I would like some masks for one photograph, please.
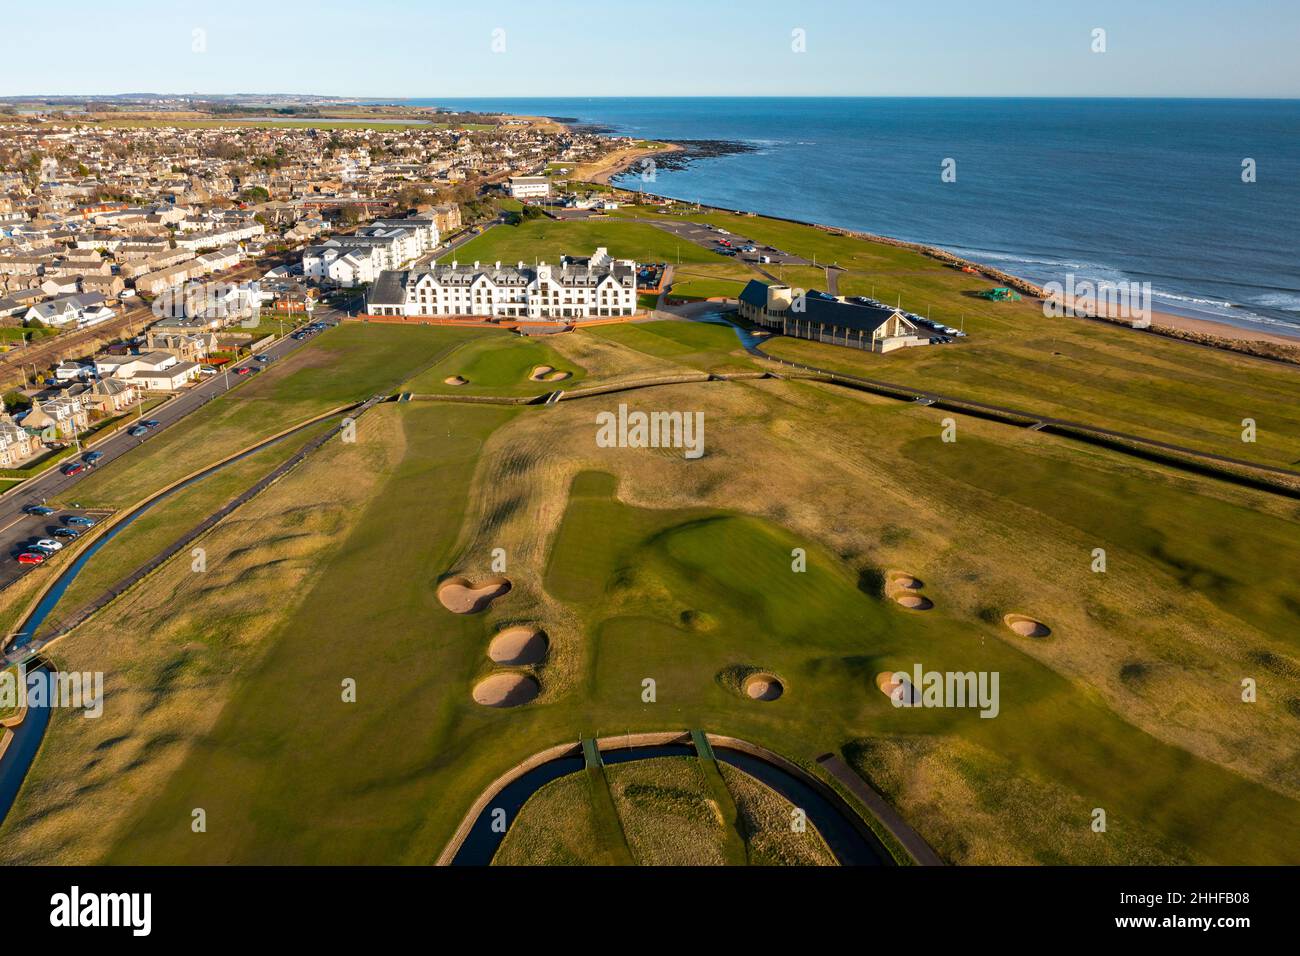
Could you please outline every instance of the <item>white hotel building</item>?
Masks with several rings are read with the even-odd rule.
[[[356,230],[353,234],[330,239],[320,245],[309,247],[303,253],[303,273],[306,278],[346,287],[350,287],[374,281],[382,271],[396,269],[437,246],[440,234],[433,219],[412,217],[405,219],[383,219]]]
[[[563,257],[559,265],[542,263],[532,267],[496,264],[435,264],[421,271],[384,271],[374,285],[367,300],[367,312],[372,315],[513,318],[559,320],[633,315],[636,311],[636,263],[631,260],[614,260],[603,246],[588,258]]]

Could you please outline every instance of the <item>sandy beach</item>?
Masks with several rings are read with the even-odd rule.
[[[1152,326],[1177,329],[1191,333],[1209,335],[1240,341],[1263,341],[1268,343],[1300,349],[1300,327],[1297,327],[1296,334],[1277,333],[1241,327],[1224,322],[1194,318],[1163,312],[1152,312]]]
[[[663,143],[654,148],[628,147],[617,149],[595,163],[582,166],[575,170],[574,178],[604,185],[608,185],[611,179],[634,165],[644,158],[682,151],[683,147],[669,143]]]

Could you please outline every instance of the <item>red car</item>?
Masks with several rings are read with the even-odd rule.
[[[83,463],[73,463],[62,468],[62,473],[66,476],[74,476],[84,471],[85,467]]]
[[[235,370],[237,375],[248,375],[253,371],[252,367],[241,367]]]
[[[20,564],[28,564],[32,565],[44,563],[47,555],[37,552],[25,552],[20,554],[17,559]]]

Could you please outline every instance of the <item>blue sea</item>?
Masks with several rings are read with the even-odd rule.
[[[1300,100],[781,98],[519,98],[515,99],[420,99],[408,103],[572,118],[643,138],[744,141],[756,151],[698,160],[679,172],[659,169],[649,191],[682,199],[874,232],[939,246],[1037,282],[1075,280],[1151,282],[1156,309],[1300,335]],[[955,182],[944,182],[940,175],[946,159],[955,161]],[[1245,159],[1254,160],[1256,182],[1242,182]],[[639,175],[624,180],[638,189]]]

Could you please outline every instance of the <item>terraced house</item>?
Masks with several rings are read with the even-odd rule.
[[[371,315],[507,318],[525,318],[555,320],[634,315],[636,310],[635,261],[613,259],[603,246],[588,258],[564,257],[558,265],[540,263],[536,266],[491,264],[436,264],[426,270],[382,271],[368,298],[367,310]]]

